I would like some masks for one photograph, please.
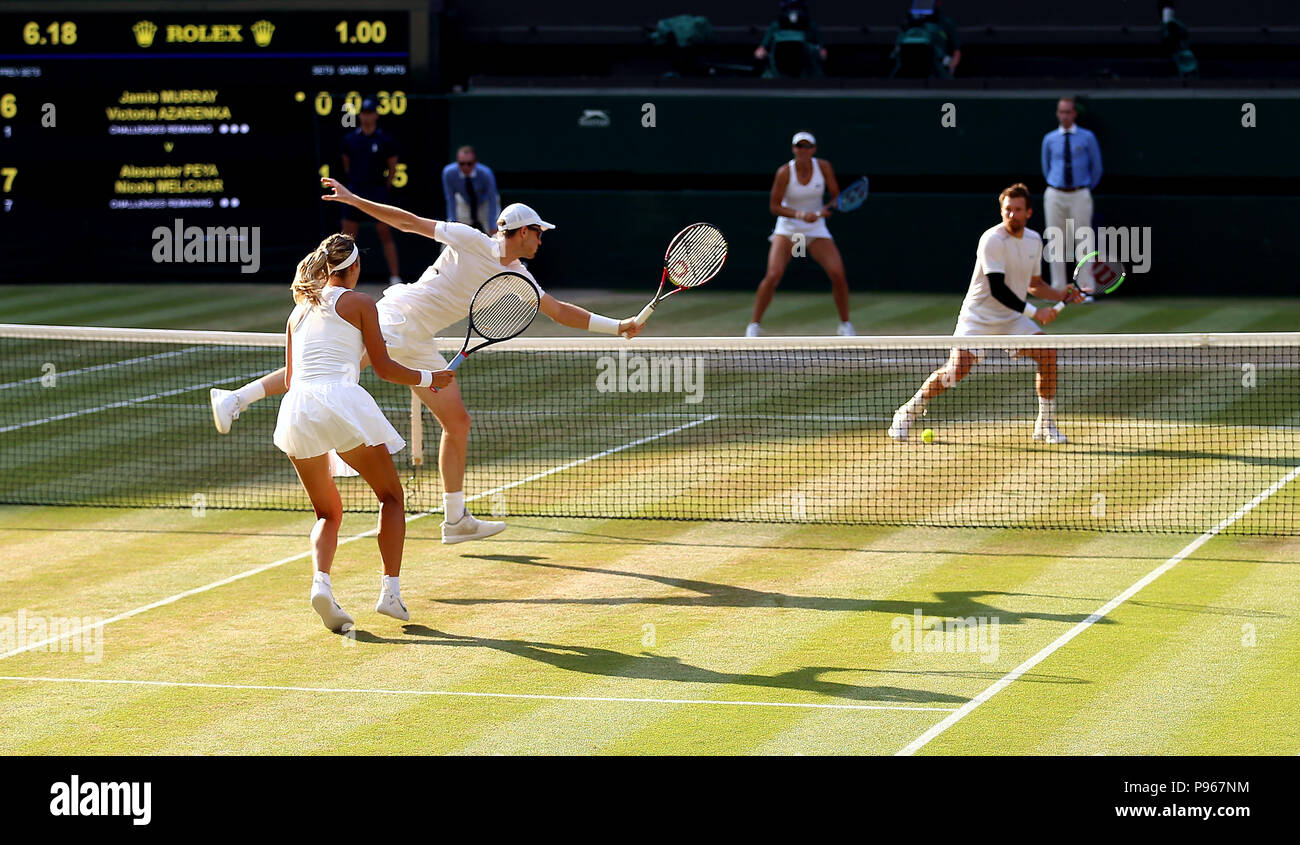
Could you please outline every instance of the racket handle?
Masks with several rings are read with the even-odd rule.
[[[457,354],[449,364],[447,368],[452,371],[456,371],[466,359],[467,357],[463,351]]]
[[[1059,312],[1063,310],[1066,304],[1064,301],[1061,301],[1052,306],[1055,311]]]
[[[645,324],[655,308],[655,303],[649,303],[634,319],[635,324],[639,327]]]

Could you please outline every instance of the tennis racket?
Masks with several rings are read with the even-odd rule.
[[[1127,272],[1125,267],[1120,261],[1102,261],[1099,251],[1094,250],[1086,255],[1077,265],[1073,276],[1074,286],[1082,291],[1080,280],[1091,275],[1094,285],[1093,296],[1109,295],[1115,292],[1125,280]],[[1059,311],[1064,308],[1065,302],[1060,302],[1053,307]]]
[[[869,193],[869,179],[864,176],[848,185],[838,196],[834,204],[838,211],[849,212],[855,210],[865,203]]]
[[[462,348],[448,366],[450,370],[457,370],[470,354],[486,346],[514,338],[527,329],[540,309],[540,294],[537,287],[527,278],[517,273],[506,271],[491,277],[477,291],[471,303],[466,337]],[[473,348],[469,348],[471,337],[476,333],[485,340]]]
[[[665,255],[663,272],[656,296],[634,319],[637,326],[643,325],[661,301],[684,290],[697,287],[713,278],[721,269],[727,257],[727,240],[717,228],[707,223],[695,223],[678,233],[670,243]],[[665,294],[664,290],[666,281],[671,281],[674,287]]]

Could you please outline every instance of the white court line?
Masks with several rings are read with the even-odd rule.
[[[61,372],[56,371],[53,375],[58,379],[123,366],[159,359],[173,357],[186,354],[206,347],[195,346],[177,350],[144,356]],[[0,384],[0,390],[42,381],[46,377],[42,375],[8,383]]]
[[[0,676],[0,681],[147,686],[250,691],[308,692],[313,693],[397,695],[441,697],[492,698],[502,699],[649,704],[728,706],[873,711],[933,711],[948,712],[955,708],[931,707],[904,705],[868,705],[727,700],[584,696],[490,692],[403,689],[329,688],[271,685],[225,684],[214,683],[48,677]]]
[[[117,615],[101,622],[38,641],[0,655],[2,660],[78,635],[93,628],[102,628],[108,625],[210,590],[223,586],[310,556],[310,549],[211,583],[185,591]],[[687,425],[679,426],[585,457],[488,491],[466,498],[467,503],[489,496],[635,446],[650,442],[713,419],[714,415],[699,419]],[[378,533],[378,527],[338,541],[341,546]],[[407,523],[441,511],[432,510],[406,517]]]
[[[156,399],[180,394],[238,380],[244,380],[261,375],[262,371],[256,372],[170,390],[144,396],[65,413],[46,418],[0,427],[0,434],[62,420],[74,418],[117,408],[149,402]]]
[[[1231,515],[1201,535],[1172,557],[1105,604],[1054,641],[1007,674],[900,750],[895,756],[911,756],[975,709],[1014,682],[1080,634],[1193,553],[1215,536],[1236,522],[1300,475],[1300,466],[1296,466],[1286,475],[1261,492]]]

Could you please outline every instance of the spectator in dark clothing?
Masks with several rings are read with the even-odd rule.
[[[781,0],[777,19],[770,24],[759,47],[754,52],[755,58],[768,64],[764,72],[764,77],[798,77],[822,75],[822,64],[829,54],[823,44],[820,32],[809,13],[807,0]]]
[[[344,182],[353,193],[371,201],[389,204],[389,189],[398,170],[398,158],[396,144],[391,135],[378,127],[377,103],[373,98],[363,100],[359,116],[360,127],[344,135],[342,159],[344,170]],[[390,273],[389,284],[400,284],[401,280],[396,246],[390,227],[384,223],[375,221],[376,231],[381,241],[386,262]],[[350,206],[344,205],[342,231],[355,239],[361,221],[369,218]]]

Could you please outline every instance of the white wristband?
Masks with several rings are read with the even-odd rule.
[[[1024,309],[1024,314],[1031,319],[1035,318],[1038,309],[1031,303],[1026,302]]]
[[[417,387],[424,388],[428,388],[432,386],[433,372],[429,370],[424,370],[422,369],[417,371],[420,373],[420,381]]]
[[[587,329],[593,332],[614,335],[619,334],[620,321],[593,313],[591,312]]]

